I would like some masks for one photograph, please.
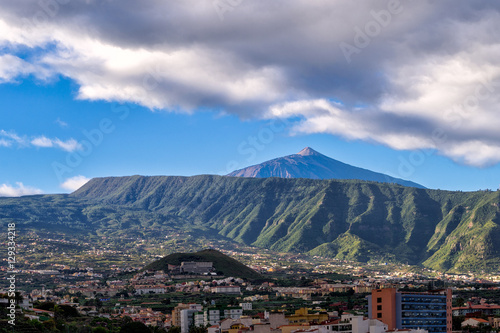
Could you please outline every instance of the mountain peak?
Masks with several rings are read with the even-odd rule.
[[[326,179],[357,179],[367,181],[372,181],[390,183],[396,183],[404,186],[424,188],[422,185],[402,179],[392,177],[388,175],[349,165],[336,160],[322,154],[307,146],[298,153],[278,158],[231,172],[227,176],[238,177],[269,178],[267,177],[293,178]]]
[[[297,155],[305,156],[316,155],[322,155],[313,149],[309,147],[306,147],[300,151]]]

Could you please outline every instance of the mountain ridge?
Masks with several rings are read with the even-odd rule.
[[[330,180],[271,178],[250,178],[203,175],[190,177],[158,176],[145,177],[141,176],[93,179],[69,197],[88,202],[96,202],[107,207],[149,212],[179,219],[186,226],[204,226],[216,234],[241,243],[283,252],[298,252],[335,258],[363,261],[385,258],[396,261],[423,265],[434,269],[459,271],[481,269],[489,270],[500,262],[500,202],[499,193],[490,191],[464,192],[422,189],[392,184],[351,180]]]
[[[414,182],[394,177],[366,169],[353,166],[336,160],[324,155],[309,147],[306,147],[298,153],[277,158],[234,171],[226,175],[232,177],[269,178],[269,177],[288,178],[332,179],[355,179],[367,181],[374,181],[388,183],[394,183],[409,187],[426,188]]]

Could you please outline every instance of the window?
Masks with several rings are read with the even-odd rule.
[[[381,313],[377,313],[377,318],[382,318],[382,314]]]
[[[382,305],[377,305],[377,310],[380,311],[382,310]]]
[[[377,303],[381,303],[382,302],[382,298],[377,298]]]

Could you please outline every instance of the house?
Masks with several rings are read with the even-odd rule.
[[[476,317],[484,315],[487,316],[492,315],[500,315],[500,305],[482,303],[484,304],[473,304],[469,301],[466,306],[460,307],[453,307],[452,310],[453,316],[469,316]]]
[[[181,262],[180,268],[180,272],[183,273],[203,274],[212,272],[214,270],[212,262]]]
[[[488,320],[491,327],[496,329],[500,328],[500,318],[494,317],[488,317]]]
[[[212,293],[233,294],[241,294],[241,288],[238,286],[215,286],[217,287],[212,287]]]
[[[329,315],[325,312],[320,312],[312,314],[309,314],[307,308],[302,308],[300,309],[295,311],[295,314],[287,316],[286,317],[286,318],[290,324],[307,324],[311,322],[318,323],[326,321],[329,319]]]
[[[469,318],[467,319],[461,323],[461,327],[465,327],[469,326],[471,327],[488,326],[490,325],[489,321],[481,318]]]
[[[164,285],[136,285],[135,288],[135,293],[136,295],[149,294],[165,294],[168,288]]]

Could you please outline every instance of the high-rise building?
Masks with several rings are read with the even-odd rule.
[[[368,305],[369,317],[373,319],[377,319],[388,325],[389,330],[400,329],[424,329],[432,333],[451,333],[452,327],[452,300],[451,289],[434,290],[426,292],[412,292],[398,291],[393,288],[386,288],[373,290],[371,296],[368,296]]]
[[[181,333],[188,333],[190,326],[204,326],[204,318],[202,310],[202,305],[198,304],[189,304],[189,309],[182,309],[180,312],[180,321]]]
[[[202,310],[202,305],[198,304],[192,304],[194,303],[187,304],[179,303],[172,311],[172,325],[175,326],[182,327],[182,311],[185,310],[195,310],[190,312],[194,313]]]
[[[185,309],[189,309],[189,304],[187,304],[179,303],[172,311],[172,325],[174,326],[181,327],[181,311]]]

